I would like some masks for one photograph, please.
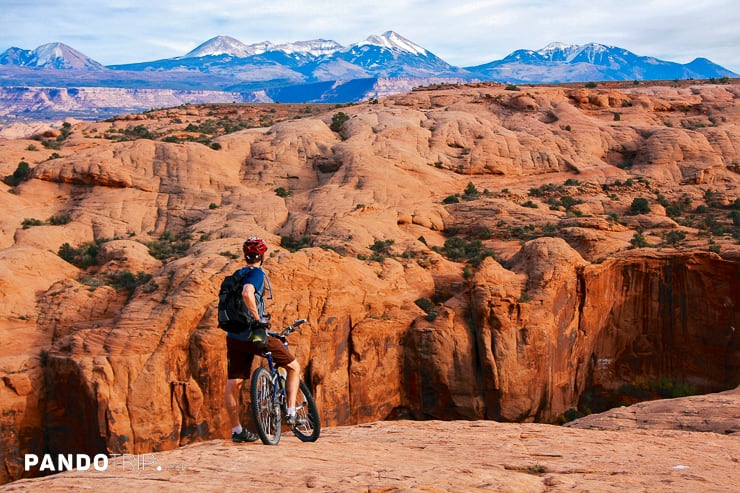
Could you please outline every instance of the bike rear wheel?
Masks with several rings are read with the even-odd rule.
[[[319,438],[320,430],[320,419],[316,405],[311,393],[305,383],[301,379],[298,393],[296,397],[296,408],[297,424],[291,428],[294,435],[304,442],[314,442]]]
[[[277,445],[280,440],[282,428],[282,419],[280,406],[276,398],[274,385],[270,373],[267,369],[260,367],[255,370],[251,380],[251,404],[258,434],[262,442],[267,445]]]

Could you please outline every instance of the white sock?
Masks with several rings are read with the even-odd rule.
[[[232,432],[238,434],[240,434],[243,430],[241,423],[235,427],[232,428]]]
[[[288,407],[287,410],[287,415],[295,415],[296,413],[295,407]]]

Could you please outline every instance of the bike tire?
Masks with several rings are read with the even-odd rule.
[[[303,442],[314,442],[319,438],[321,426],[320,425],[320,419],[317,407],[313,398],[306,384],[301,379],[296,399],[296,415],[298,418],[298,423],[291,428],[292,433]]]
[[[282,428],[282,414],[279,403],[275,397],[275,391],[270,372],[262,367],[257,368],[252,376],[250,389],[251,397],[251,405],[258,434],[263,444],[270,445],[277,445],[280,440]]]

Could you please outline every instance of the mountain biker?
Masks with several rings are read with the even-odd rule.
[[[265,349],[248,341],[250,330],[242,333],[227,333],[227,380],[224,401],[232,426],[232,442],[249,442],[257,440],[258,436],[243,428],[239,420],[237,403],[239,390],[244,380],[249,378],[254,355],[263,353]],[[243,244],[243,251],[248,271],[244,279],[242,294],[247,308],[262,329],[269,327],[269,316],[265,314],[265,286],[269,287],[269,280],[261,266],[264,255],[268,248],[266,243],[262,238],[250,237]],[[287,372],[286,384],[287,402],[287,423],[292,426],[296,423],[295,407],[300,378],[300,364],[278,339],[268,336],[266,349],[271,352],[276,366],[285,368]],[[272,294],[270,287],[270,299]]]

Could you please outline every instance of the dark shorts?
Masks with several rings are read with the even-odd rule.
[[[255,354],[262,354],[262,350],[256,348],[250,343],[230,337],[226,337],[227,347],[227,379],[249,379],[253,360]],[[275,366],[286,366],[296,359],[285,347],[280,340],[273,337],[268,337],[268,348],[271,352]]]

